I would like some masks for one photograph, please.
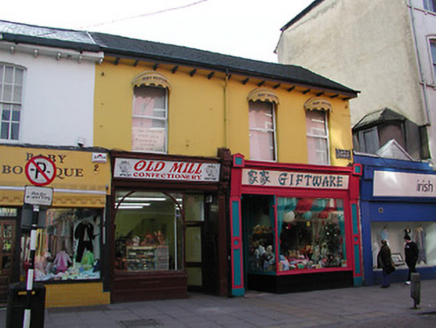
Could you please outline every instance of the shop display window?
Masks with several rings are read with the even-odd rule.
[[[419,249],[419,255],[417,263],[417,267],[436,266],[436,222],[415,222],[411,221],[401,222],[371,222],[371,236],[372,254],[373,268],[377,270],[377,255],[381,246],[381,240],[384,239],[388,241],[388,244],[391,250],[392,256],[397,268],[407,268],[405,261],[404,247],[405,245],[404,237],[407,233],[417,245]]]
[[[276,272],[275,247],[275,240],[274,231],[275,223],[273,205],[274,198],[270,196],[246,196],[247,201],[245,204],[243,214],[249,222],[248,227],[249,231],[248,240],[249,249],[248,247],[249,271],[252,272]]]
[[[79,280],[100,279],[100,253],[101,235],[102,209],[74,208],[49,208],[46,212],[45,223],[45,227],[37,230],[37,241],[35,257],[35,281]],[[29,266],[30,246],[30,231],[26,229],[23,232],[21,242],[21,253],[22,275],[24,276]]]
[[[280,197],[276,198],[277,217],[276,221],[273,204],[275,199],[271,196],[267,197],[255,196],[245,209],[249,222],[248,250],[249,266],[249,271],[254,272],[289,272],[293,270],[301,270],[343,267],[347,266],[346,255],[345,232],[345,225],[342,199],[322,198],[290,198]]]
[[[279,252],[278,271],[285,271],[299,269],[319,269],[346,266],[345,225],[342,199],[322,198],[285,198],[279,197],[277,200],[277,221],[279,241]]]
[[[116,211],[115,222],[115,267],[117,272],[147,272],[167,270],[178,270],[183,268],[182,253],[182,240],[181,236],[183,201],[183,196],[179,194],[159,193],[135,191],[117,191],[115,207]],[[189,213],[193,213],[198,210],[190,209]]]

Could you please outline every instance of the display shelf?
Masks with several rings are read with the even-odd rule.
[[[169,264],[168,246],[126,246],[126,258],[125,256],[126,269],[129,271],[143,271],[164,270],[168,270],[169,267],[168,262]]]

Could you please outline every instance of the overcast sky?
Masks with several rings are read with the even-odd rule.
[[[0,8],[0,20],[5,20],[42,26],[103,32],[135,38],[184,46],[247,58],[273,62],[278,61],[274,51],[280,36],[280,29],[314,0],[271,0],[267,1],[255,0],[126,0],[122,1],[104,0],[77,0],[73,1],[45,0],[4,0]]]

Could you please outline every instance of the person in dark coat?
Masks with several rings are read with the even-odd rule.
[[[419,249],[416,243],[412,241],[410,236],[407,233],[404,238],[405,242],[405,261],[409,269],[406,284],[410,284],[412,272],[416,272],[416,266],[419,255]]]
[[[377,256],[378,268],[382,268],[383,278],[383,283],[381,287],[384,288],[388,288],[390,285],[390,274],[394,272],[395,270],[391,257],[391,251],[388,245],[387,240],[382,239],[381,242],[381,248]]]

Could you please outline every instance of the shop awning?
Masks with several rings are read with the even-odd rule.
[[[136,77],[133,82],[134,86],[138,86],[138,87],[143,85],[146,86],[154,86],[166,88],[170,90],[171,88],[170,84],[167,78],[161,74],[153,71],[151,72],[145,72]]]
[[[254,101],[271,102],[277,104],[279,104],[279,99],[277,95],[272,91],[268,89],[264,88],[259,88],[250,92],[248,96],[248,100],[250,101]]]
[[[331,113],[332,109],[332,106],[330,102],[328,100],[321,98],[314,97],[314,98],[309,99],[305,104],[304,106],[306,110],[311,110],[330,111]]]

